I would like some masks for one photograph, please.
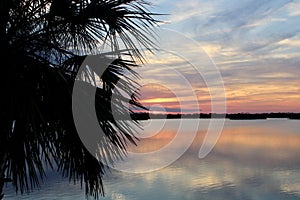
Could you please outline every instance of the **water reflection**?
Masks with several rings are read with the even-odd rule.
[[[116,172],[120,186],[118,192],[122,192],[129,199],[242,199],[300,199],[300,121],[269,121],[263,120],[261,121],[227,121],[223,132],[217,144],[212,152],[204,159],[198,159],[198,152],[206,132],[207,122],[204,121],[192,145],[182,157],[170,166],[159,171],[146,174],[129,174]],[[161,147],[174,137],[175,132],[164,130],[164,137],[161,136],[162,133],[147,139],[142,139],[141,145],[133,149],[138,152],[140,147],[143,152],[149,150],[153,151],[153,146],[157,147]],[[115,192],[115,181],[108,188]],[[123,180],[132,184],[122,184]],[[129,191],[135,191],[132,197]],[[185,133],[189,135],[189,130]]]
[[[104,179],[106,196],[104,199],[120,199],[124,200],[143,199],[167,199],[181,200],[184,199],[190,200],[195,199],[207,200],[226,199],[236,200],[265,199],[300,199],[300,121],[291,121],[293,120],[281,121],[260,120],[254,121],[226,121],[224,130],[217,144],[213,150],[205,159],[198,159],[198,153],[207,129],[208,121],[203,120],[200,127],[197,135],[193,143],[183,156],[170,166],[154,172],[141,174],[133,174],[112,170]],[[178,123],[176,120],[170,120],[168,125],[166,125],[162,132],[154,134],[149,132],[148,138],[142,138],[138,147],[130,147],[131,151],[142,152],[154,151],[168,144],[176,134],[176,127]],[[61,194],[53,193],[57,199],[70,199],[69,193],[72,189],[72,200],[84,198],[83,191],[79,190],[77,185],[70,189],[68,186],[67,190],[70,191]],[[29,196],[33,199],[42,199],[44,191],[42,189],[40,192]],[[157,161],[165,159],[171,155],[167,154],[157,158],[152,158]],[[59,186],[52,184],[52,188],[62,187],[60,183]],[[187,129],[185,134],[191,134],[190,130]],[[139,160],[139,165],[143,164],[143,160]],[[80,198],[73,195],[78,194],[82,195]],[[132,167],[138,163],[130,163]],[[176,147],[180,147],[181,143],[178,143]],[[176,153],[176,149],[170,153]],[[11,197],[6,199],[15,199]]]

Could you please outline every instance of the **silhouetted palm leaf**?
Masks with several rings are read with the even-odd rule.
[[[104,194],[102,178],[105,169],[104,164],[120,158],[125,155],[127,142],[136,143],[135,131],[121,118],[129,111],[127,107],[122,104],[127,103],[143,108],[137,101],[139,95],[135,92],[138,86],[136,80],[139,76],[131,69],[137,66],[134,58],[143,60],[142,53],[138,47],[149,49],[155,46],[150,37],[154,36],[151,28],[157,21],[152,18],[153,14],[146,9],[148,2],[140,0],[21,0],[11,1],[1,0],[0,5],[0,49],[2,53],[0,57],[2,62],[0,84],[2,94],[0,101],[1,108],[0,113],[0,194],[4,183],[10,179],[17,190],[23,192],[39,186],[40,180],[45,178],[45,171],[47,167],[58,170],[64,176],[75,182],[79,181],[85,188],[86,194],[96,197]],[[76,131],[72,114],[72,89],[83,60],[92,53],[102,52],[100,45],[104,43],[109,44],[111,52],[102,54],[103,59],[111,60],[107,66],[90,66],[82,71],[82,78],[81,83],[87,87],[96,87],[96,112],[100,126],[105,133],[105,137],[99,139],[99,156],[103,156],[100,162],[86,149]],[[113,96],[117,116],[117,120],[113,113],[111,104]],[[98,70],[99,68],[107,68],[102,75]]]

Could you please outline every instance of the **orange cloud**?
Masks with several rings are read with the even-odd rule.
[[[178,102],[177,98],[175,97],[167,97],[163,98],[158,98],[146,99],[139,101],[142,103],[163,103],[174,102]]]

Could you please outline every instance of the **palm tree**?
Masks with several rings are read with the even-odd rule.
[[[96,198],[104,194],[102,178],[105,168],[105,163],[98,161],[85,147],[77,134],[72,115],[72,90],[75,80],[82,76],[81,82],[86,88],[95,86],[95,81],[101,81],[96,90],[96,110],[99,123],[105,134],[105,138],[99,138],[100,146],[105,153],[106,159],[119,158],[126,154],[126,145],[128,141],[135,144],[136,138],[133,131],[125,125],[120,126],[112,115],[111,102],[112,94],[122,90],[126,93],[131,93],[136,90],[137,84],[125,75],[129,73],[137,76],[132,69],[137,66],[136,59],[143,61],[143,53],[137,47],[141,46],[148,49],[155,46],[152,39],[153,33],[150,29],[158,22],[153,18],[154,14],[147,10],[148,2],[140,0],[0,0],[0,49],[2,62],[0,84],[1,93],[0,130],[0,199],[3,198],[2,190],[5,182],[11,182],[17,191],[24,192],[40,186],[40,181],[46,177],[45,172],[46,168],[55,169],[71,181],[78,182],[85,186],[85,193]],[[78,74],[80,65],[87,56],[100,52],[100,46],[105,43],[111,47],[111,53],[103,54],[103,59],[111,59],[109,66],[88,66]],[[133,105],[142,107],[138,102],[138,94],[133,94],[129,99],[118,92],[119,102],[128,101]],[[97,75],[97,68],[106,67],[105,73]],[[120,116],[126,109],[119,104],[118,109]],[[120,46],[124,46],[125,50],[121,51]],[[107,148],[113,145],[117,148]]]

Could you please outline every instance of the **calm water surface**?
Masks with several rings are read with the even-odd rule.
[[[300,199],[300,120],[268,120],[236,121],[226,120],[222,134],[217,144],[211,153],[203,159],[198,159],[198,153],[207,129],[208,120],[201,120],[197,136],[189,149],[172,165],[154,172],[135,174],[111,170],[104,178],[106,196],[102,199],[135,200],[146,200],[161,199],[166,200],[199,199],[207,200],[228,199],[233,200],[237,199],[250,200]],[[74,185],[54,174],[50,174],[40,190],[22,196],[15,194],[9,184],[5,190],[7,200],[14,199],[60,199],[65,200],[70,199],[74,200],[85,199],[84,190],[80,190],[80,185]],[[162,131],[153,136],[141,140],[138,147],[129,147],[132,152],[149,152],[157,150],[168,144],[175,135],[178,127],[178,120],[168,120]],[[145,121],[145,134],[157,133],[155,129],[162,123],[158,120],[154,120],[151,124]],[[163,160],[171,156],[166,154],[154,160]],[[137,163],[129,163],[133,166],[137,165],[142,166],[144,162],[142,160]],[[192,134],[187,126],[185,134]],[[178,149],[182,143],[177,143]]]

